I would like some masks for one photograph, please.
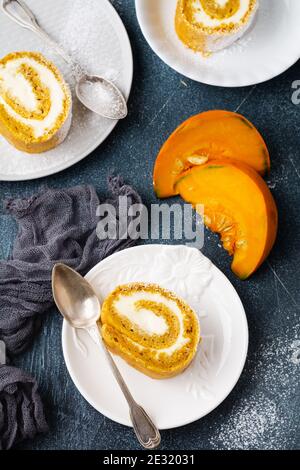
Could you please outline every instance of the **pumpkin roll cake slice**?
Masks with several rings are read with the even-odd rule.
[[[68,133],[71,123],[71,114],[72,102],[70,90],[56,66],[45,58],[42,54],[34,52],[14,52],[0,60],[0,133],[9,142],[19,150],[30,153],[40,153],[51,149],[62,143]]]
[[[249,29],[253,22],[258,6],[258,0],[178,0],[175,19],[175,26],[177,34],[184,44],[195,51],[198,51],[207,54],[223,49],[229,46],[237,40]]]
[[[173,293],[154,284],[133,283],[117,287],[106,299],[103,304],[99,324],[104,342],[110,351],[117,354],[133,367],[150,377],[160,379],[171,377],[180,373],[189,366],[196,353],[200,338],[200,330],[198,318],[194,311],[188,304]]]

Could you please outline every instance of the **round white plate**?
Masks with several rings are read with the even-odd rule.
[[[193,363],[180,375],[171,379],[157,380],[149,378],[128,365],[120,358],[116,356],[116,361],[136,400],[145,407],[160,429],[169,429],[190,423],[204,416],[218,406],[226,397],[234,387],[244,367],[248,345],[248,326],[243,306],[234,288],[224,275],[203,255],[197,249],[184,246],[146,245],[124,250],[109,257],[94,267],[87,276],[101,301],[119,284],[135,281],[155,282],[175,292],[188,301],[198,314],[200,319],[202,340]],[[85,331],[80,330],[76,331],[64,321],[62,335],[63,353],[68,370],[76,386],[85,399],[102,414],[119,423],[130,426],[128,408],[111,372],[101,349],[96,346]]]
[[[108,0],[25,0],[35,14],[43,27],[48,32],[70,52],[89,72],[106,76],[114,81],[128,98],[132,84],[133,64],[131,46],[125,28],[117,13]],[[18,26],[5,16],[0,8],[0,58],[10,52],[20,50],[27,50],[40,51],[57,65],[64,75],[66,80],[71,86],[73,94],[73,117],[72,126],[68,137],[60,146],[46,153],[35,155],[31,155],[20,152],[10,145],[0,135],[0,180],[27,180],[46,176],[60,171],[67,168],[81,160],[101,144],[114,128],[117,122],[103,118],[85,109],[75,97],[73,79],[68,66],[39,40],[35,34]]]
[[[174,20],[177,0],[136,0],[136,10],[139,23],[146,40],[157,55],[171,67],[180,73],[194,80],[211,85],[229,87],[238,87],[256,84],[270,79],[285,71],[300,58],[300,30],[299,26],[300,10],[300,0],[259,0],[260,6],[255,24],[251,30],[232,46],[206,58],[184,46],[175,33]]]

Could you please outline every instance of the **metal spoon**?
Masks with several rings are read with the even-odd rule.
[[[129,405],[130,415],[134,430],[138,440],[143,447],[149,449],[153,449],[159,446],[161,440],[159,431],[154,424],[143,408],[137,404],[122,377],[111,355],[104,345],[96,322],[99,318],[101,309],[99,301],[91,286],[82,276],[72,269],[65,265],[59,263],[54,266],[52,274],[52,289],[55,302],[59,310],[65,319],[75,328],[85,329],[96,343],[102,346],[112,371]]]
[[[119,89],[110,81],[101,76],[91,75],[87,74],[72,58],[69,54],[48,35],[40,26],[37,20],[32,12],[23,0],[2,0],[2,10],[6,15],[21,26],[34,32],[51,48],[64,59],[64,60],[71,68],[76,81],[75,89],[77,97],[87,108],[100,115],[107,118],[118,120],[126,117],[127,113],[127,105],[124,97]]]

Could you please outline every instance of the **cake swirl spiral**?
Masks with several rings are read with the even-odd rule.
[[[184,301],[173,293],[154,284],[132,283],[117,287],[104,301],[101,312],[100,325],[102,336],[107,347],[113,352],[121,356],[128,363],[145,374],[155,378],[164,378],[171,377],[180,373],[188,366],[194,357],[199,343],[200,331],[198,317],[192,308]]]
[[[13,145],[18,149],[30,153],[39,153],[51,149],[63,141],[69,130],[71,122],[71,94],[69,88],[57,68],[41,54],[36,52],[15,52],[9,54],[0,60],[0,133]]]
[[[178,37],[191,49],[207,54],[217,51],[229,46],[243,35],[245,34],[253,22],[258,6],[258,0],[178,0],[175,19],[175,26]]]

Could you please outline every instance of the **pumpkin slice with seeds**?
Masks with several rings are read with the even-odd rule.
[[[270,159],[267,147],[262,137],[256,128],[243,116],[233,112],[218,110],[213,110],[196,115],[183,122],[169,137],[161,149],[156,160],[153,177],[155,191],[158,197],[168,197],[176,194],[176,181],[192,167],[204,164],[210,159],[231,159],[243,162],[247,164],[262,175],[270,170]]]
[[[225,249],[233,256],[232,269],[235,274],[242,279],[248,278],[259,267],[269,254],[276,238],[278,217],[276,205],[269,189],[265,182],[258,173],[243,163],[227,160],[213,160],[203,165],[192,168],[188,174],[184,176],[177,182],[176,189],[185,201],[191,203],[197,210],[197,205],[202,205],[204,220],[205,225],[214,232],[219,233]]]

